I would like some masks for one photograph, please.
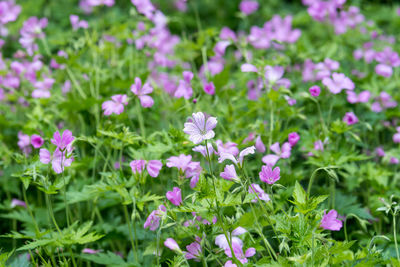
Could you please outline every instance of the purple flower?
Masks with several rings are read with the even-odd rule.
[[[255,203],[256,202],[260,199],[260,200],[264,200],[266,202],[270,201],[270,199],[269,195],[265,193],[263,189],[257,184],[251,184],[248,189],[248,190],[249,191],[247,192],[258,195],[251,201]]]
[[[320,91],[321,91],[320,87],[316,85],[315,85],[309,88],[309,90],[310,94],[314,97],[318,97],[320,95]]]
[[[376,74],[377,74],[384,77],[388,78],[392,76],[393,70],[391,66],[383,64],[379,64],[375,66],[375,70]]]
[[[353,82],[347,77],[342,73],[336,73],[336,72],[332,74],[332,78],[327,77],[322,80],[322,83],[326,86],[327,86],[330,91],[334,94],[336,94],[340,93],[343,89],[352,90],[353,90],[355,86]]]
[[[320,224],[320,226],[326,230],[337,231],[339,231],[342,227],[342,221],[341,221],[337,219],[338,215],[337,211],[335,210],[330,210],[327,215],[325,210],[324,213],[324,214]]]
[[[225,153],[229,153],[236,157],[239,153],[239,149],[237,148],[237,144],[233,142],[226,142],[224,145],[223,142],[220,140],[216,140],[216,143],[218,152],[217,154]]]
[[[354,113],[352,112],[347,112],[343,118],[343,121],[347,123],[347,125],[352,125],[358,123],[359,120],[358,119]]]
[[[390,164],[399,164],[399,159],[395,157],[391,157],[390,160]]]
[[[393,142],[396,143],[400,143],[400,132],[398,132],[394,134],[393,137]]]
[[[248,0],[244,0],[240,3],[239,7],[240,11],[247,15],[249,15],[253,13],[258,10],[259,5],[257,1]]]
[[[49,91],[52,87],[55,81],[54,79],[48,77],[44,77],[43,80],[44,81],[35,81],[33,84],[35,88],[35,89],[32,93],[32,97],[35,98],[49,98],[51,95],[50,91]]]
[[[279,167],[275,167],[273,170],[270,165],[268,165],[262,166],[262,169],[259,175],[260,180],[269,184],[273,184],[278,180],[280,179],[280,169]]]
[[[159,160],[149,160],[146,167],[147,171],[150,176],[154,178],[158,177],[159,173],[162,168],[162,162]]]
[[[270,87],[272,87],[275,89],[280,87],[281,86],[288,88],[290,87],[290,82],[288,79],[282,78],[284,73],[284,67],[280,66],[266,66],[265,69],[265,77],[266,81]]]
[[[145,15],[147,18],[151,19],[153,15],[153,11],[154,13],[156,9],[155,8],[152,4],[150,0],[131,0],[132,4],[136,7],[138,12],[141,14]]]
[[[73,150],[72,146],[67,146],[66,150],[62,151],[58,148],[53,152],[53,156],[47,149],[40,149],[39,154],[40,161],[44,164],[48,164],[51,162],[54,172],[58,174],[62,173],[64,171],[64,167],[69,167],[72,163],[74,159],[71,155]]]
[[[218,120],[214,117],[208,117],[206,121],[206,119],[204,113],[200,112],[196,113],[192,114],[191,122],[185,122],[183,131],[187,134],[189,135],[189,139],[195,144],[199,144],[200,143],[204,140],[208,140],[214,138],[215,134],[213,130],[216,126]]]
[[[69,130],[65,130],[62,135],[62,137],[59,132],[60,131],[56,131],[53,135],[53,139],[50,141],[55,145],[61,150],[63,150],[68,147],[72,143],[75,138],[76,137],[72,136],[72,132]]]
[[[186,99],[190,99],[190,96],[191,98],[193,94],[193,90],[191,86],[191,80],[192,80],[194,76],[192,72],[188,71],[184,71],[183,74],[183,80],[181,80],[180,79],[179,84],[174,94],[174,97],[178,98],[182,97]]]
[[[7,24],[7,23],[15,21],[18,17],[21,11],[21,6],[17,5],[15,5],[15,1],[13,0],[10,0],[6,1],[1,1],[0,4],[0,29],[1,27],[1,26]]]
[[[89,26],[87,21],[83,20],[79,20],[79,16],[75,15],[70,15],[70,20],[72,27],[74,31],[78,30],[80,28],[87,29]]]
[[[139,173],[140,175],[145,168],[146,162],[145,160],[134,160],[130,162],[130,166],[132,170],[132,171],[134,174]]]
[[[190,155],[186,155],[182,154],[178,156],[179,157],[173,156],[167,159],[167,167],[172,168],[170,167],[175,167],[179,170],[183,172],[187,170],[188,169],[192,159],[192,156]]]
[[[34,148],[39,148],[43,145],[44,141],[42,137],[38,135],[34,134],[31,137],[31,143]]]
[[[128,103],[127,99],[127,95],[122,95],[118,94],[120,95],[115,95],[111,97],[113,99],[108,101],[103,102],[102,107],[102,108],[104,111],[104,115],[108,116],[114,113],[114,114],[118,115],[122,113],[124,109],[124,105],[127,105]]]
[[[270,146],[270,149],[281,158],[289,158],[291,154],[291,147],[290,143],[287,142],[283,143],[282,148],[282,150],[280,146],[278,141]]]
[[[18,135],[18,143],[17,143],[19,147],[23,153],[28,154],[32,151],[31,150],[30,144],[31,144],[29,135],[24,134],[21,132],[19,132]]]
[[[165,246],[172,250],[176,251],[180,251],[180,248],[176,241],[172,238],[167,238],[165,242],[164,243]]]
[[[316,140],[318,141],[314,142],[314,149],[318,151],[323,151],[324,149],[324,143],[320,140]]]
[[[100,250],[96,250],[88,248],[84,248],[82,251],[82,253],[91,254],[96,254],[102,251]]]
[[[25,202],[21,200],[13,198],[11,202],[11,208],[13,208],[17,206],[25,207],[25,208],[27,207]]]
[[[264,143],[262,141],[261,136],[258,136],[255,143],[255,148],[256,148],[258,152],[263,153],[264,153],[266,149]]]
[[[138,96],[140,100],[142,107],[147,108],[152,107],[154,103],[154,101],[152,97],[147,95],[153,92],[153,88],[151,87],[149,83],[145,83],[142,87],[142,82],[140,78],[136,77],[135,79],[135,83],[131,86],[131,92]]]
[[[242,65],[241,66],[241,71],[244,72],[253,72],[257,73],[258,72],[257,68],[254,65],[246,63]]]
[[[347,95],[347,100],[348,102],[353,104],[356,103],[364,103],[368,102],[371,95],[372,94],[368,91],[366,90],[361,92],[357,95],[355,92],[351,91],[346,91]]]
[[[220,158],[219,156],[218,162],[221,163],[225,160],[228,159],[240,167],[243,165],[243,161],[244,157],[250,154],[254,154],[255,152],[255,148],[253,145],[242,150],[239,154],[239,156],[237,160],[234,155],[228,152],[223,152],[219,153]]]
[[[297,132],[293,132],[288,134],[288,141],[291,147],[295,146],[298,142],[300,140],[300,136]]]
[[[145,229],[148,228],[152,231],[154,231],[159,227],[160,223],[160,221],[165,214],[166,210],[166,208],[164,205],[160,205],[157,210],[152,211],[146,220],[144,227]]]
[[[174,186],[173,191],[168,191],[166,194],[167,199],[174,205],[176,206],[180,206],[182,202],[181,189],[179,187],[175,187]]]
[[[192,149],[193,151],[201,153],[206,159],[207,155],[207,151],[206,146],[200,145],[198,146],[197,146]],[[208,143],[207,146],[209,154],[210,158],[214,152],[214,149],[211,143]]]
[[[232,163],[231,165],[226,165],[223,172],[220,173],[220,175],[223,179],[236,181],[237,182],[239,181],[239,177],[238,177],[236,172],[235,167]]]
[[[215,93],[215,87],[213,82],[208,82],[210,83],[205,83],[203,87],[204,92],[210,95],[214,95]]]
[[[20,31],[21,36],[19,40],[20,44],[26,49],[28,54],[32,56],[35,51],[38,50],[38,46],[35,42],[35,39],[39,38],[40,39],[45,37],[45,35],[43,31],[42,30],[46,27],[47,27],[48,22],[47,18],[38,19],[37,17],[31,17],[25,21]]]
[[[376,156],[383,157],[386,155],[385,152],[382,147],[378,147],[375,149],[375,153],[378,155]]]
[[[236,237],[234,233],[232,233],[231,240],[231,244],[235,257],[243,264],[248,262],[247,258],[255,255],[256,250],[253,248],[248,248],[244,254],[243,249],[243,242],[240,238]],[[216,237],[215,242],[216,245],[223,249],[225,253],[228,257],[232,258],[232,252],[230,248],[229,244],[224,234],[221,234]]]
[[[187,252],[185,252],[185,258],[188,259],[192,259],[196,261],[200,261],[200,256],[201,258],[202,251],[201,247],[200,242],[196,241],[186,246]]]

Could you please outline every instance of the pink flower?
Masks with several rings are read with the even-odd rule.
[[[145,168],[146,161],[144,160],[134,160],[130,162],[130,166],[132,170],[132,171],[134,174],[139,173],[140,175]]]
[[[295,146],[298,142],[300,139],[300,137],[298,133],[296,132],[291,132],[293,133],[289,133],[288,136],[288,141],[291,147]]]
[[[44,164],[49,164],[50,162],[52,163],[52,167],[55,173],[59,174],[63,172],[64,171],[64,167],[69,167],[74,159],[71,155],[72,155],[73,148],[69,145],[66,150],[62,151],[58,148],[54,151],[52,157],[50,152],[46,149],[40,149],[39,154],[40,161]]]
[[[391,66],[383,64],[379,64],[375,66],[375,70],[376,74],[377,74],[384,77],[388,78],[392,76],[393,70]]]
[[[48,22],[47,18],[38,19],[37,17],[31,17],[25,21],[22,28],[21,27],[20,34],[21,36],[19,40],[20,44],[26,49],[28,54],[32,56],[35,51],[38,50],[38,46],[35,42],[35,39],[39,38],[40,39],[45,37],[45,35],[43,31],[42,30],[46,27],[47,27]]]
[[[327,86],[330,91],[334,94],[336,94],[340,93],[343,89],[352,90],[353,90],[355,86],[353,82],[347,77],[342,73],[336,73],[336,72],[332,74],[332,78],[327,77],[322,80],[322,83],[326,86]]]
[[[186,246],[187,252],[185,252],[185,258],[188,259],[193,259],[198,262],[199,260],[200,262],[200,256],[201,258],[202,251],[201,247],[200,242],[196,241]]]
[[[255,143],[255,147],[260,153],[264,153],[266,149],[264,143],[262,141],[261,136],[258,136]]]
[[[154,101],[152,97],[147,95],[153,92],[153,89],[149,83],[145,83],[142,87],[142,82],[140,78],[136,77],[135,79],[135,83],[131,86],[131,92],[138,96],[140,100],[142,107],[147,108],[152,107],[154,103]]]
[[[146,167],[147,171],[150,176],[154,178],[158,177],[159,173],[162,168],[162,162],[158,160],[149,160]]]
[[[59,132],[60,131],[56,131],[53,135],[53,139],[50,141],[55,145],[61,150],[63,150],[72,143],[75,138],[76,137],[72,136],[72,132],[69,130],[65,130],[62,135],[62,137]]]
[[[38,135],[34,134],[31,137],[31,143],[34,148],[39,148],[43,145],[44,141],[42,137]]]
[[[393,142],[396,143],[400,143],[400,132],[398,132],[394,134],[393,137]]]
[[[354,113],[352,112],[347,112],[343,118],[343,121],[347,123],[347,125],[352,125],[358,123],[358,119]]]
[[[181,189],[179,187],[175,187],[174,186],[173,191],[168,191],[166,194],[167,199],[174,205],[176,206],[180,206],[182,202]]]
[[[13,208],[17,206],[25,207],[25,208],[27,207],[25,202],[21,200],[13,198],[11,202],[11,208]]]
[[[282,151],[278,141],[270,146],[270,149],[281,158],[289,158],[291,154],[291,147],[290,143],[286,142],[282,145]]]
[[[70,15],[70,20],[72,27],[74,31],[79,30],[77,29],[82,28],[87,29],[89,26],[87,21],[83,20],[79,20],[79,16],[75,15]]]
[[[48,77],[44,77],[43,80],[44,81],[35,81],[33,84],[35,88],[35,89],[32,93],[32,97],[35,98],[49,98],[51,95],[50,90],[52,87],[55,81],[54,79]]]
[[[255,203],[256,202],[260,199],[260,200],[264,200],[266,202],[270,201],[270,199],[269,195],[265,193],[263,189],[257,184],[251,184],[248,189],[248,192],[252,194],[256,194],[255,198],[251,201]]]
[[[231,165],[226,165],[223,172],[220,173],[220,176],[224,179],[228,180],[239,181],[239,179],[236,172],[235,167],[232,163]]]
[[[114,113],[114,114],[118,115],[122,113],[124,109],[124,105],[127,105],[128,103],[127,99],[127,95],[123,94],[125,95],[118,94],[111,97],[113,99],[108,101],[103,102],[102,107],[102,108],[104,111],[104,115],[108,116]]]
[[[314,142],[314,149],[318,151],[323,151],[324,149],[324,143],[320,140],[316,140],[318,141]]]
[[[91,254],[96,254],[102,251],[100,250],[96,250],[88,248],[84,248],[82,251],[82,253]]]
[[[145,229],[148,228],[152,231],[154,231],[159,227],[160,223],[160,221],[165,214],[166,210],[166,208],[164,205],[160,205],[157,210],[152,211],[146,220],[144,227]]]
[[[376,156],[383,157],[386,155],[385,152],[382,147],[378,147],[375,149],[375,153],[378,155]]]
[[[237,144],[233,142],[226,142],[224,145],[223,142],[220,140],[216,140],[217,150],[218,150],[217,154],[225,153],[229,153],[236,157],[239,153],[239,149],[237,148]]]
[[[309,88],[309,90],[310,94],[314,97],[318,97],[320,95],[320,91],[321,91],[320,87],[316,85],[315,85]]]
[[[0,27],[3,25],[7,24],[7,23],[15,21],[18,17],[21,11],[21,6],[17,5],[15,5],[15,1],[13,0],[9,0],[7,1],[1,1],[0,4]]]
[[[182,97],[186,99],[189,99],[193,94],[193,90],[191,86],[191,80],[192,80],[194,76],[192,72],[188,71],[184,71],[183,74],[183,80],[181,80],[180,79],[179,84],[174,94],[174,97],[178,98]]]
[[[165,242],[164,243],[165,246],[170,249],[176,251],[180,251],[179,245],[177,243],[173,238],[167,238]]]
[[[219,153],[219,157],[218,162],[221,163],[225,160],[228,159],[234,163],[234,164],[239,166],[240,168],[243,164],[243,161],[244,157],[250,154],[254,154],[255,152],[255,146],[251,146],[244,149],[239,153],[239,157],[237,158],[232,154],[229,152],[223,152]]]
[[[395,157],[391,157],[390,160],[390,164],[399,164],[399,159]]]
[[[248,262],[247,258],[255,255],[256,251],[254,248],[251,248],[247,249],[245,253],[243,253],[243,242],[240,238],[236,237],[234,233],[232,232],[230,239],[231,240],[231,244],[235,257],[243,264]],[[217,236],[215,240],[215,244],[221,248],[224,249],[225,254],[229,257],[232,258],[232,252],[230,248],[229,244],[224,234],[222,234]],[[238,234],[243,233],[241,230]]]
[[[206,146],[200,145],[198,146],[197,146],[192,149],[193,151],[201,153],[206,159],[207,155],[207,151]],[[209,156],[211,157],[214,152],[215,152],[213,147],[211,143],[208,143],[207,145]]]
[[[18,143],[19,148],[21,149],[23,153],[28,154],[32,151],[31,150],[30,144],[31,144],[29,135],[24,134],[21,132],[19,132],[18,135],[18,140],[19,138],[17,145]]]
[[[335,210],[330,210],[327,215],[325,210],[324,213],[324,214],[320,224],[320,226],[326,230],[337,231],[339,231],[342,227],[342,221],[341,221],[337,219],[338,215],[337,211]]]
[[[213,130],[216,126],[218,120],[214,117],[208,117],[206,121],[204,113],[200,112],[197,113],[193,113],[192,115],[191,122],[185,122],[183,131],[187,134],[189,135],[189,139],[195,144],[199,144],[200,143],[204,140],[208,140],[213,138],[215,134]]]
[[[172,168],[170,167],[175,167],[184,172],[189,166],[189,165],[191,162],[192,156],[190,155],[186,155],[182,154],[178,156],[179,157],[173,156],[167,159],[167,167]]]
[[[214,95],[215,93],[215,87],[213,82],[208,82],[210,83],[205,83],[203,87],[204,92],[210,95]]]
[[[275,167],[273,170],[270,165],[266,165],[261,167],[263,168],[259,174],[260,180],[269,184],[273,184],[278,180],[280,179],[280,169],[279,167]]]
[[[249,15],[253,13],[258,10],[259,5],[257,1],[245,0],[244,0],[239,4],[240,11],[247,15]]]
[[[254,65],[246,63],[242,65],[241,66],[241,71],[244,72],[256,72],[257,74],[258,70],[257,69]]]
[[[355,92],[351,91],[346,91],[347,95],[347,100],[348,102],[353,104],[356,103],[364,103],[368,102],[371,95],[372,94],[368,91],[366,90],[359,93],[361,94],[357,95]]]
[[[290,88],[290,82],[287,78],[282,78],[284,73],[284,67],[280,66],[266,66],[265,69],[265,77],[266,81],[271,88],[272,86],[275,90],[276,89],[282,86],[286,88]]]

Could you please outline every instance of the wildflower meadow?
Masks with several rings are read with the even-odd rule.
[[[237,267],[242,266],[400,266],[399,232],[400,208],[400,56],[400,3],[395,1],[340,0],[12,0],[0,0],[0,266],[24,267],[33,266],[211,266]]]

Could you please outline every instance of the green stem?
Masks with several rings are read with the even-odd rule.
[[[123,205],[124,213],[126,221],[128,225],[130,238],[131,243],[133,251],[134,251],[137,262],[138,260],[137,253],[133,238],[130,219],[128,213],[128,211],[126,205]]]
[[[330,205],[333,210],[335,207],[335,182],[332,178],[328,181],[330,181],[330,204],[332,205]]]
[[[141,105],[139,99],[137,99],[136,104],[137,114],[139,122],[140,129],[142,137],[145,138],[146,136],[145,128],[143,118],[141,109]]]
[[[272,138],[274,127],[274,109],[272,100],[270,98],[270,123],[269,136],[269,140],[268,151],[269,151],[272,144]]]
[[[220,210],[219,202],[217,197],[217,193],[215,183],[215,176],[213,175],[213,171],[212,164],[208,148],[208,143],[206,139],[205,142],[206,150],[207,154],[207,158],[209,165],[210,172],[212,176],[214,191],[216,203],[217,215],[218,220],[220,223],[223,230],[224,235],[227,240],[229,246],[231,251],[232,257],[235,263],[239,264],[239,266],[242,266],[241,262],[237,259],[232,246],[231,241],[224,226],[225,226],[225,221],[224,223],[223,217],[220,213],[221,209]]]
[[[396,218],[396,214],[394,213],[392,213],[393,217],[393,230],[395,246],[397,258],[398,262],[400,262],[400,258],[399,253],[397,239],[397,235]]]

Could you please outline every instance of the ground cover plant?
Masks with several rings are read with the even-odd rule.
[[[398,235],[400,190],[399,186],[400,134],[400,69],[399,44],[400,9],[391,2],[336,0],[269,1],[245,0],[152,0],[84,0],[76,1],[26,0],[0,0],[0,266],[341,266],[400,266]]]

